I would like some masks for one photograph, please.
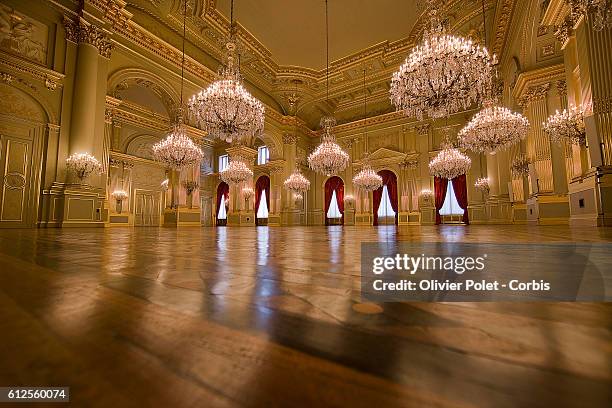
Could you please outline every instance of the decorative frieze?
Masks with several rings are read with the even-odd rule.
[[[284,134],[283,135],[283,143],[288,145],[292,145],[297,143],[298,138],[296,134],[294,133],[286,133]]]
[[[519,104],[524,108],[534,101],[541,100],[545,99],[550,88],[551,84],[549,83],[545,83],[539,85],[531,86],[519,100]]]
[[[599,114],[612,113],[612,97],[608,97],[604,98],[593,98],[592,105],[592,109],[594,114]]]
[[[106,58],[110,58],[113,45],[107,33],[103,30],[94,25],[87,22],[80,18],[78,22],[66,17],[64,19],[64,25],[66,33],[66,40],[75,43],[80,44],[82,43],[89,44],[97,48],[100,55]]]

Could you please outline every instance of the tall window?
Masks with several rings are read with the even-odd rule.
[[[257,218],[261,219],[266,218],[268,218],[268,214],[269,214],[267,201],[266,196],[266,191],[264,188],[261,192],[261,197],[259,205],[257,212]]]
[[[381,200],[377,213],[378,217],[395,217],[396,214],[392,207],[390,197],[388,191],[387,185],[384,185],[383,188]]]
[[[259,147],[258,148],[258,153],[257,164],[260,165],[266,164],[269,160],[269,148],[266,146],[261,146]]]
[[[329,208],[327,214],[327,218],[331,219],[335,219],[343,217],[339,209],[336,192],[334,189],[333,191]]]
[[[227,219],[226,204],[225,198],[225,194],[224,193],[221,197],[220,206],[219,204],[218,214],[217,218],[220,220],[225,219]]]
[[[220,172],[226,169],[229,164],[229,158],[227,154],[219,156],[219,162],[218,171]]]
[[[453,186],[451,181],[449,179],[446,193],[445,200],[442,207],[439,211],[441,215],[461,215],[465,212],[459,205],[454,192]]]

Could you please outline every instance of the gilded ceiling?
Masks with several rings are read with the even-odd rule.
[[[320,115],[333,111],[341,124],[362,118],[363,112],[363,70],[367,73],[366,90],[369,100],[369,116],[392,111],[388,95],[390,77],[419,39],[425,17],[418,0],[329,0],[330,36],[330,99],[328,104],[325,97],[325,12],[323,0],[235,0],[235,19],[238,24],[242,70],[250,90],[267,105],[287,115],[297,114],[312,129],[317,129]],[[229,26],[229,0],[188,0],[188,54],[215,72],[222,59],[222,53]],[[129,0],[125,9],[134,14],[132,20],[176,47],[180,44],[182,0]],[[482,0],[447,0],[442,12],[453,31],[481,39],[483,34]],[[504,41],[505,32],[500,34],[500,27],[506,14],[511,11],[515,0],[486,0],[488,40],[492,46]]]

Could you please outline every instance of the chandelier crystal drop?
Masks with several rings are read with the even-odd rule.
[[[518,154],[514,159],[511,164],[511,171],[513,178],[520,178],[529,174],[529,166],[531,163],[530,159],[524,154]]]
[[[162,163],[168,168],[176,170],[180,170],[184,168],[200,162],[203,157],[203,152],[186,133],[186,130],[179,115],[178,122],[168,136],[163,140],[153,145],[153,156],[155,160]]]
[[[468,172],[471,166],[471,159],[466,155],[460,152],[457,148],[453,148],[450,144],[446,143],[442,146],[442,149],[434,159],[429,164],[430,174],[436,177],[445,178],[450,180]]]
[[[94,173],[101,173],[103,170],[102,166],[98,160],[93,156],[87,153],[75,153],[66,158],[66,164],[68,171],[72,172],[81,182]]]
[[[360,189],[368,192],[377,190],[383,185],[383,181],[381,176],[376,173],[367,162],[362,169],[353,179],[353,183]]]
[[[244,160],[241,156],[234,156],[236,157],[231,157],[228,166],[224,170],[220,172],[220,179],[230,185],[235,185],[243,182],[247,180],[253,176],[253,172],[248,166]]]
[[[478,178],[475,183],[474,186],[476,190],[486,194],[488,194],[490,190],[489,178]]]
[[[543,131],[550,137],[551,141],[558,143],[562,143],[566,141],[573,144],[580,145],[584,145],[586,140],[586,135],[583,110],[572,105],[569,110],[565,109],[561,112],[557,110],[555,114],[550,116],[543,125]]]
[[[284,187],[289,190],[297,194],[298,194],[309,189],[310,185],[310,181],[306,177],[301,174],[300,170],[296,167],[294,171],[284,182]]]
[[[433,8],[430,12],[430,23],[424,32],[421,44],[413,48],[406,60],[392,76],[390,91],[391,102],[399,110],[403,110],[407,116],[422,120],[425,114],[432,118],[440,118],[462,110],[468,109],[472,104],[481,102],[491,85],[492,75],[492,66],[496,64],[495,56],[491,57],[485,47],[478,46],[468,39],[450,35],[437,15],[437,11]]]
[[[323,129],[322,141],[308,157],[309,167],[315,171],[328,176],[334,175],[342,171],[348,166],[350,158],[348,154],[337,144],[334,136],[332,130],[336,123],[336,119],[331,116],[321,118],[321,125]]]
[[[492,99],[487,99],[484,104],[484,108],[473,117],[464,128],[459,131],[458,138],[461,146],[476,152],[494,152],[506,148],[519,142],[526,137],[529,127],[529,122],[526,117],[518,113],[515,113],[504,107],[497,106]]]
[[[263,104],[249,93],[244,86],[238,60],[236,56],[235,29],[233,17],[233,0],[231,6],[231,17],[230,38],[226,45],[226,64],[218,70],[219,79],[215,81],[190,99],[189,104],[190,111],[195,121],[212,136],[230,143],[234,140],[257,135],[263,131],[265,116],[265,109]]]

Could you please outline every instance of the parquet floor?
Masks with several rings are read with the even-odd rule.
[[[228,406],[447,407],[608,407],[612,399],[612,306],[608,303],[400,303],[382,305],[382,314],[359,313],[354,307],[359,301],[360,242],[364,241],[401,240],[481,242],[612,242],[612,229],[518,226],[386,227],[377,228],[335,227],[248,228],[0,230],[0,385],[39,386],[70,386],[73,407],[224,407]]]

